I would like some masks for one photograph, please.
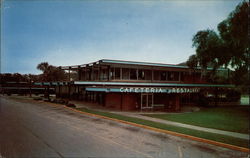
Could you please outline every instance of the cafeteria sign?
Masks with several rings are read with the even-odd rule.
[[[125,88],[121,87],[120,90],[120,92],[133,93],[195,93],[199,92],[200,89],[198,88],[147,88],[139,87],[141,88],[137,87],[138,88],[133,87]]]

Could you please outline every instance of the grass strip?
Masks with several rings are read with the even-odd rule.
[[[177,122],[187,124],[198,126],[202,127],[211,128],[228,131],[241,133],[245,134],[249,134],[249,130],[250,108],[249,106],[234,106],[230,107],[221,107],[205,108],[201,108],[201,110],[196,112],[189,113],[171,114],[144,114],[144,116],[147,116],[155,118]]]
[[[80,108],[76,110],[79,110],[85,112],[91,113],[108,117],[112,118],[126,121],[130,122],[144,125],[160,129],[171,131],[184,134],[202,138],[216,141],[224,143],[248,148],[249,146],[249,141],[247,140],[237,138],[223,135],[200,131],[186,128],[173,126],[147,120],[131,117],[121,115],[108,112],[98,111],[90,109],[82,108]]]

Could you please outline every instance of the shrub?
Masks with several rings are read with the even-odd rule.
[[[241,93],[235,90],[231,90],[226,93],[226,97],[228,101],[239,101],[241,96]]]
[[[67,104],[66,105],[66,106],[75,108],[76,107],[75,104],[69,103]]]

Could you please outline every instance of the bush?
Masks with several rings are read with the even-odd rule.
[[[35,97],[37,98],[33,98],[33,100],[42,100],[42,98],[40,97]]]
[[[241,97],[241,93],[237,91],[233,90],[231,90],[227,92],[226,97],[228,101],[239,101]]]
[[[75,108],[76,107],[75,104],[69,103],[67,104],[66,105],[66,106]]]
[[[209,106],[209,102],[208,98],[204,97],[206,96],[200,95],[198,101],[198,105],[201,106],[205,106],[205,107]]]

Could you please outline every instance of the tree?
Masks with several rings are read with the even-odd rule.
[[[50,64],[49,66],[48,62],[43,62],[37,65],[37,69],[42,70],[40,71],[47,72],[48,71]]]
[[[43,62],[37,65],[37,69],[41,70],[42,72],[43,70],[43,74],[41,76],[41,80],[46,82],[55,81],[62,81],[66,79],[66,75],[64,71],[59,68],[52,65],[49,65],[48,62]]]
[[[186,63],[188,67],[192,68],[190,69],[195,69],[198,65],[198,60],[196,55],[191,55]]]
[[[213,63],[213,67],[217,67],[223,63],[220,62],[222,47],[222,42],[220,38],[216,33],[215,31],[211,30],[207,29],[209,30],[205,30],[197,32],[195,36],[194,36],[192,40],[193,42],[193,47],[197,48],[196,49],[196,58],[198,62],[197,63],[204,69],[206,69],[208,65],[209,64]]]
[[[30,74],[26,74],[12,73],[14,74],[8,73],[3,73],[5,74],[0,74],[0,83],[13,82],[26,82],[35,81],[33,82],[39,81],[39,77],[38,75]]]
[[[249,3],[245,2],[240,3],[233,12],[231,12],[227,19],[226,19],[220,23],[219,22],[218,28],[220,35],[221,38],[223,42],[223,46],[226,48],[227,52],[225,55],[230,58],[230,60],[226,62],[230,63],[230,65],[236,69],[238,69],[247,66],[248,60],[249,43],[248,42],[248,21]]]
[[[208,65],[211,65],[213,68],[213,72],[220,67],[225,67],[233,69],[232,81],[233,80],[235,84],[242,84],[247,83],[242,81],[248,81],[247,74],[249,62],[249,54],[248,31],[248,18],[249,2],[244,1],[238,5],[235,10],[230,13],[227,19],[223,20],[222,22],[218,24],[218,28],[219,34],[214,31],[209,29],[205,30],[198,31],[194,36],[192,40],[194,45],[192,46],[196,48],[196,52],[195,56],[197,60],[197,64],[201,66],[203,70],[206,70]],[[237,82],[239,77],[238,75],[242,75],[241,76],[241,82]],[[192,58],[189,58],[188,62],[192,63]],[[213,75],[216,73],[209,73]],[[190,66],[192,69],[192,64]]]
[[[198,65],[198,60],[196,55],[191,55],[186,63],[188,67],[190,67],[193,71],[193,82],[195,78],[195,72]]]

